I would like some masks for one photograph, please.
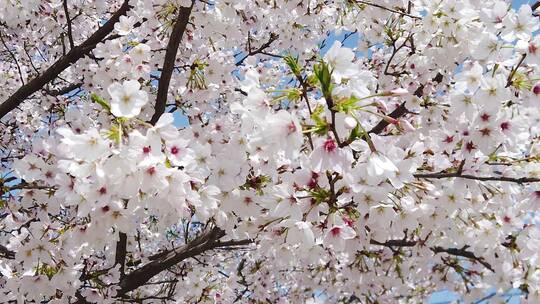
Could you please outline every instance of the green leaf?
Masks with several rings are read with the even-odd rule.
[[[358,138],[362,135],[360,129],[360,125],[358,122],[356,126],[351,132],[348,141],[351,142],[352,142],[357,138]]]
[[[58,269],[54,267],[47,264],[43,264],[43,265],[38,266],[37,270],[38,274],[42,274],[47,276],[50,280],[58,271]]]
[[[295,76],[299,76],[301,72],[298,62],[298,58],[291,55],[288,55],[284,57],[284,60],[291,70],[292,72]]]
[[[120,143],[122,136],[122,131],[121,124],[113,124],[111,127],[111,128],[107,133],[106,135],[108,139],[115,141],[116,143]]]
[[[333,110],[338,112],[342,112],[348,114],[355,110],[359,108],[356,104],[359,100],[356,96],[352,96],[348,98],[341,99],[334,105]]]
[[[287,98],[289,100],[295,102],[299,101],[301,99],[302,93],[299,89],[294,88],[289,90],[288,89]]]
[[[323,95],[326,99],[330,99],[331,97],[332,88],[331,77],[331,72],[328,65],[323,61],[321,61],[321,63],[314,66],[314,73],[316,77],[319,82]]]
[[[106,100],[94,93],[93,92],[90,96],[92,101],[100,105],[109,112],[111,111],[111,108],[109,104]]]
[[[321,114],[324,113],[324,108],[322,105],[318,105],[314,110],[311,116],[312,119],[315,123],[315,127],[313,128],[313,132],[317,134],[322,135],[326,134],[328,131],[328,124],[326,120],[322,118],[321,119]]]

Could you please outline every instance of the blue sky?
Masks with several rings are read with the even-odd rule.
[[[531,4],[531,5],[537,1],[534,0],[516,0],[512,1],[512,4],[514,8],[520,8],[518,7],[524,4]]]

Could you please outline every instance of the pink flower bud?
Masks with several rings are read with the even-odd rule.
[[[533,93],[538,96],[539,94],[540,96],[540,83],[539,83],[535,84],[535,85],[532,90]]]

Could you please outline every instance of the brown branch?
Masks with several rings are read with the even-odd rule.
[[[223,241],[224,242],[217,241],[216,244],[217,247],[224,247],[239,246],[243,246],[248,245],[254,243],[254,240],[252,239],[245,239],[241,240],[237,240]]]
[[[435,254],[440,253],[446,253],[450,255],[464,257],[481,264],[492,272],[495,272],[491,265],[485,261],[482,257],[478,257],[472,252],[467,250],[468,247],[466,246],[460,249],[458,248],[445,248],[438,246],[430,247],[430,250],[434,252]],[[413,247],[417,245],[423,245],[425,242],[425,240],[412,241],[408,240],[389,240],[383,243],[372,239],[369,244],[390,247]]]
[[[118,240],[116,245],[115,260],[115,265],[120,265],[120,276],[124,276],[125,272],[124,271],[126,257],[127,249],[127,236],[124,232],[119,232],[119,240]]]
[[[56,90],[47,90],[46,92],[51,95],[54,96],[58,96],[66,94],[71,92],[81,87],[82,85],[82,83],[77,83],[73,84],[70,84],[69,86]]]
[[[481,264],[492,272],[495,273],[495,271],[490,264],[485,261],[482,257],[477,257],[473,252],[469,251],[466,250],[467,247],[461,248],[462,249],[454,248],[443,248],[438,246],[436,247],[429,248],[435,253],[446,253],[451,255],[464,257],[479,263]]]
[[[507,83],[505,87],[507,88],[511,86],[513,83],[513,78],[521,65],[524,61],[527,55],[526,53],[524,54],[522,54],[522,55],[519,62],[518,63],[512,70],[507,79]]]
[[[145,284],[153,277],[163,271],[177,264],[186,259],[194,257],[204,252],[218,248],[225,247],[247,245],[255,242],[249,239],[243,240],[235,240],[221,242],[218,240],[225,236],[225,232],[219,228],[216,227],[205,232],[190,242],[178,248],[160,253],[153,256],[149,257],[150,262],[126,275],[119,281],[120,289],[117,294],[120,297],[129,292]]]
[[[473,175],[463,174],[457,172],[455,173],[440,173],[414,174],[414,178],[434,179],[453,178],[460,178],[472,180],[485,181],[491,181],[512,182],[521,184],[525,183],[529,183],[540,182],[540,178],[524,177],[515,178],[502,176],[477,176]]]
[[[264,50],[271,46],[272,43],[279,38],[279,35],[272,32],[270,35],[269,40],[257,49],[252,51],[250,49],[249,53],[236,63],[236,66],[240,66],[245,60],[251,56],[265,52],[264,51]],[[268,55],[274,57],[280,56],[266,53],[263,54]]]
[[[334,135],[334,139],[339,147],[343,147],[343,145],[338,134],[336,124],[336,110],[332,109],[334,108],[334,101],[331,95],[330,93],[329,96],[324,96],[326,103],[331,115],[330,116],[331,121],[329,126],[330,128],[331,133]]]
[[[164,112],[165,112],[168,92],[171,78],[174,68],[174,64],[176,59],[178,48],[188,23],[189,19],[194,3],[193,1],[190,7],[181,7],[172,29],[172,32],[167,47],[163,65],[163,69],[160,76],[155,106],[155,111],[150,121],[151,124],[155,124]]]
[[[120,289],[117,294],[120,296],[143,285],[156,275],[170,267],[190,257],[201,253],[210,248],[213,242],[225,234],[219,229],[215,228],[206,232],[193,241],[177,249],[166,252],[156,259],[125,276],[120,282]]]
[[[395,45],[397,40],[392,37],[390,37],[390,38],[392,42],[392,49],[393,47],[392,53],[387,63],[386,64],[384,71],[384,75],[387,75],[397,77],[401,76],[402,74],[406,74],[409,72],[405,71],[397,72],[394,68],[394,72],[389,72],[389,68],[390,68],[392,62],[399,51],[404,47],[405,47],[408,41],[411,41],[411,45],[413,45],[414,44],[412,38],[413,33],[410,33],[409,35],[402,44],[399,47]],[[414,54],[413,50],[410,55]]]
[[[40,89],[46,84],[56,78],[61,73],[84,56],[89,52],[94,49],[96,45],[102,41],[114,28],[114,24],[119,21],[120,16],[125,15],[130,8],[129,0],[125,0],[119,10],[111,16],[109,20],[85,41],[80,45],[73,48],[65,55],[61,57],[42,74],[33,79],[29,82],[21,87],[0,105],[0,119],[13,110],[27,98]]]
[[[388,120],[382,119],[378,124],[371,129],[368,133],[379,134],[391,123]],[[408,111],[405,106],[405,102],[403,102],[400,106],[389,114],[390,117],[396,119],[405,115]]]
[[[74,43],[72,31],[72,25],[71,23],[72,21],[69,16],[69,13],[67,0],[63,0],[63,6],[67,23],[68,31],[68,38],[70,45],[70,49],[73,49],[75,45]]]
[[[0,257],[3,257],[7,259],[14,259],[15,257],[15,252],[10,250],[6,247],[2,245],[0,245]]]
[[[405,106],[405,101],[400,106],[388,115],[392,118],[397,119],[403,116],[409,112]],[[383,118],[378,124],[371,129],[368,133],[379,134],[391,123]],[[414,95],[420,98],[423,94],[424,85],[421,85],[414,93]],[[443,74],[439,73],[431,81],[439,83],[443,81]]]
[[[389,8],[378,4],[360,0],[358,0],[355,2],[362,4],[374,7],[388,11],[394,13],[409,17],[415,19],[421,20],[422,19],[421,17],[412,15],[405,12],[400,11]]]

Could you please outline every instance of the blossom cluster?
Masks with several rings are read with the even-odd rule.
[[[60,303],[113,303],[117,301],[166,301],[182,303],[293,303],[315,301],[373,303],[419,303],[435,291],[446,289],[457,292],[468,302],[517,290],[523,302],[540,302],[540,253],[539,249],[540,163],[540,68],[540,20],[529,4],[515,10],[502,0],[470,1],[466,0],[296,1],[169,1],[125,0],[122,5],[113,1],[17,1],[0,4],[1,52],[0,73],[1,152],[0,199],[0,300]],[[34,91],[10,111],[3,113],[8,104],[78,53],[85,55]],[[111,31],[96,42],[101,31]]]

